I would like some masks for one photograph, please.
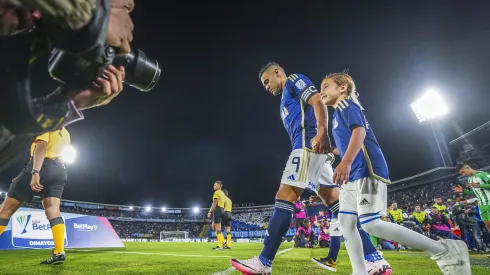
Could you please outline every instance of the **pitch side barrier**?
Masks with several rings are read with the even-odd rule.
[[[26,208],[20,208],[12,217],[6,229],[0,237],[0,250],[23,249],[50,249],[54,247],[54,242],[52,237],[51,226],[43,210]],[[100,217],[67,213],[62,212],[62,217],[65,223],[65,248],[119,248],[124,247],[124,245],[108,220],[104,217]]]

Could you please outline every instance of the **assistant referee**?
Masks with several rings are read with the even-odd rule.
[[[13,179],[6,198],[0,208],[0,235],[4,231],[11,217],[19,208],[23,203],[31,201],[37,192],[41,195],[45,213],[50,223],[54,242],[54,247],[53,254],[40,264],[59,264],[64,262],[66,257],[64,251],[65,225],[60,212],[60,201],[64,187],[67,181],[67,173],[64,163],[61,158],[61,153],[64,148],[70,144],[70,134],[64,127],[61,130],[45,133],[35,138],[31,146],[31,158],[19,175]]]
[[[226,246],[225,244],[224,249],[231,249],[231,243],[232,237],[231,233],[232,213],[232,202],[226,189],[223,189],[224,194],[225,192],[226,197],[224,205],[224,210],[223,225],[225,228],[227,239]]]
[[[224,239],[221,230],[221,223],[224,216],[224,208],[225,200],[226,196],[222,190],[221,190],[223,185],[221,181],[215,181],[213,187],[214,191],[213,198],[213,202],[207,216],[209,219],[213,214],[213,221],[215,226],[215,230],[217,238],[218,244],[213,250],[223,250],[223,243]]]

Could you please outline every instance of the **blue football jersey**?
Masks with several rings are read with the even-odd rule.
[[[342,159],[349,145],[352,134],[351,130],[355,127],[363,127],[367,133],[361,150],[352,163],[349,178],[350,182],[367,177],[372,177],[380,180],[386,183],[390,183],[388,169],[386,161],[372,129],[360,107],[351,100],[346,99],[339,102],[335,109],[332,122],[332,132],[338,149]]]
[[[309,79],[303,75],[299,74],[293,74],[288,77],[288,79],[283,90],[280,106],[280,113],[284,126],[290,137],[292,145],[292,149],[311,148],[311,139],[317,135],[317,125],[313,107],[306,102],[318,91]]]

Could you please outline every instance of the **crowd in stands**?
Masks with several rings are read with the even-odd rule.
[[[120,238],[125,239],[137,238],[158,239],[160,238],[160,231],[187,231],[190,238],[197,237],[202,229],[203,223],[161,223],[141,222],[119,221],[111,221],[112,225],[118,234]]]
[[[408,213],[412,213],[414,210],[416,205],[420,205],[422,209],[429,209],[434,204],[434,200],[436,196],[440,196],[445,199],[444,202],[448,208],[451,208],[452,202],[456,196],[451,190],[451,185],[452,181],[444,181],[427,185],[417,186],[414,188],[400,190],[389,194],[389,202],[396,202],[398,205],[398,207]]]
[[[238,213],[234,213],[233,218],[232,228],[235,230],[242,231],[256,230],[265,229],[268,221],[272,215],[272,210],[262,210],[264,211],[244,212]]]

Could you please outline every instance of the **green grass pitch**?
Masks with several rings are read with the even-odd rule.
[[[126,248],[118,249],[81,249],[67,250],[67,260],[63,265],[51,266],[42,266],[38,263],[46,259],[51,251],[45,250],[32,250],[0,251],[0,274],[95,274],[158,274],[181,275],[236,275],[241,273],[231,270],[229,260],[231,258],[246,259],[258,254],[262,247],[262,243],[233,243],[233,250],[212,251],[213,243],[126,243]],[[323,257],[328,253],[328,249],[293,249],[291,243],[283,243],[279,250],[283,252],[274,260],[273,274],[279,275],[283,274],[292,275],[334,274],[318,267],[311,261],[311,257]],[[391,263],[393,270],[393,274],[426,275],[441,274],[435,262],[431,261],[425,253],[412,251],[403,251],[399,252],[384,252],[384,257]],[[483,255],[472,255],[472,270],[474,275],[490,275],[490,259]],[[339,257],[338,271],[337,275],[351,274],[351,267],[345,249],[342,248]]]

